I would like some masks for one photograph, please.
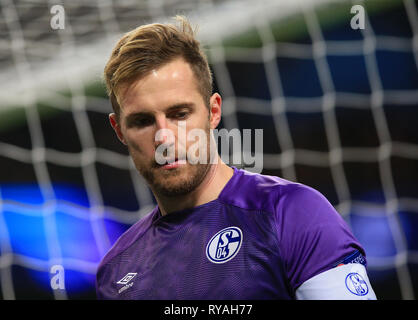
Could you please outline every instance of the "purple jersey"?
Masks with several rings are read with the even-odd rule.
[[[181,300],[222,299],[294,299],[296,289],[308,279],[341,263],[354,254],[364,256],[364,250],[352,234],[345,222],[323,195],[309,187],[273,176],[266,176],[234,168],[234,173],[217,199],[197,207],[162,216],[157,207],[122,235],[103,259],[98,268],[96,288],[98,299],[177,299]]]

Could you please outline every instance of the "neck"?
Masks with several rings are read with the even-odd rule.
[[[220,159],[214,164],[209,164],[208,171],[200,184],[196,189],[189,193],[184,195],[173,197],[169,197],[159,194],[154,193],[161,213],[163,215],[173,212],[179,211],[184,209],[191,208],[207,203],[218,198],[221,191],[233,175],[233,169],[228,166]]]

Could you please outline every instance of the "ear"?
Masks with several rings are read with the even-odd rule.
[[[222,103],[222,99],[220,95],[221,94],[215,93],[211,96],[210,101],[210,129],[214,129],[218,126],[221,119],[221,115],[222,107],[221,109]]]
[[[109,119],[110,123],[116,134],[119,140],[125,145],[126,145],[126,142],[122,132],[121,129],[119,122],[117,120],[116,114],[114,113],[110,113],[109,115]]]

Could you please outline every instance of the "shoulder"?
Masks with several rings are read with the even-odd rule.
[[[262,211],[271,223],[278,242],[278,249],[285,263],[288,277],[293,288],[297,288],[300,284],[315,275],[331,268],[343,259],[357,250],[365,257],[364,250],[351,232],[349,226],[324,195],[317,190],[304,184],[289,181],[278,177],[251,173],[247,171],[236,169],[234,179],[226,192],[222,194],[222,200],[232,205],[251,210]]]
[[[253,173],[246,170],[234,168],[234,176],[228,184],[226,189],[221,194],[220,199],[224,202],[244,209],[255,210],[270,212],[275,212],[287,203],[291,203],[299,201],[303,203],[306,200],[314,201],[315,198],[319,201],[325,199],[319,192],[314,189],[300,183],[294,182],[275,176]]]
[[[99,265],[98,270],[113,260],[120,255],[140,238],[147,230],[152,223],[154,217],[158,209],[156,208],[153,210],[133,225],[126,231],[122,234],[106,254],[101,261]]]

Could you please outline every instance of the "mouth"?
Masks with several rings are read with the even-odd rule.
[[[159,168],[166,170],[175,169],[181,166],[186,164],[186,160],[184,159],[178,159],[177,157],[175,158],[166,160],[168,161],[168,163],[163,165],[159,165]]]

